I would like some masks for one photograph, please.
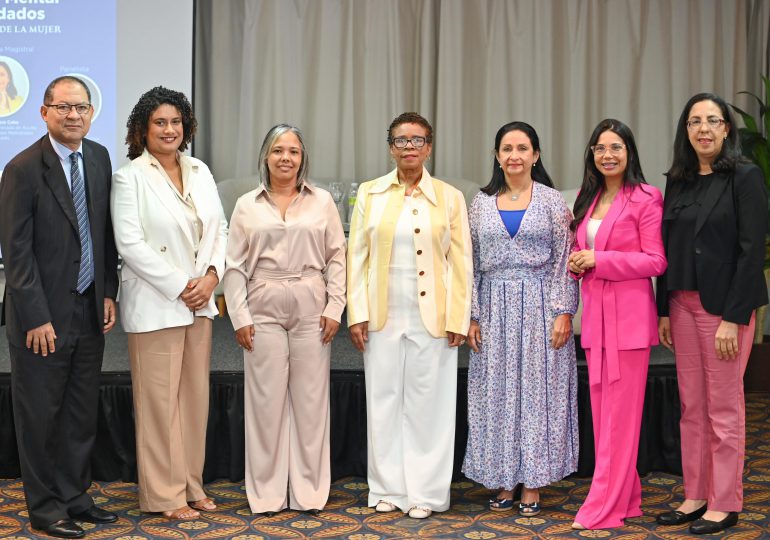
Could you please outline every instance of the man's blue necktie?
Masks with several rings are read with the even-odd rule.
[[[70,154],[71,166],[71,188],[78,224],[81,249],[80,265],[77,284],[77,289],[78,293],[83,294],[93,281],[93,262],[91,259],[91,251],[90,231],[88,211],[84,182],[79,170],[78,161],[78,152],[74,152]]]

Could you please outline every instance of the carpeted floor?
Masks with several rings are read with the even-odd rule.
[[[97,527],[87,524],[87,538],[128,540],[173,539],[207,539],[230,538],[240,540],[331,538],[351,540],[373,540],[417,538],[453,539],[552,538],[620,538],[627,540],[650,538],[689,538],[686,525],[663,528],[654,524],[656,515],[678,504],[682,498],[681,477],[652,472],[643,479],[643,516],[627,520],[625,527],[616,530],[574,531],[569,527],[589,487],[590,479],[570,478],[541,490],[542,514],[533,518],[523,518],[512,512],[500,513],[487,511],[486,503],[491,492],[472,482],[458,482],[452,485],[452,505],[449,511],[424,520],[413,520],[399,513],[379,514],[366,506],[367,488],[364,478],[343,479],[333,484],[329,502],[324,512],[317,516],[287,510],[270,518],[251,515],[246,502],[243,484],[220,481],[209,484],[207,488],[220,505],[216,512],[204,513],[200,520],[172,522],[157,515],[143,514],[137,508],[136,485],[118,482],[94,484],[93,495],[98,505],[118,513],[121,519],[115,524]],[[737,526],[718,536],[730,540],[770,538],[770,395],[750,393],[747,397],[747,456],[744,474],[744,509]],[[0,480],[0,538],[13,539],[48,538],[32,532],[27,521],[21,480]]]

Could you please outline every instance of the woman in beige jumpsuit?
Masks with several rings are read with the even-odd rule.
[[[295,127],[282,124],[272,127],[265,138],[259,156],[261,185],[237,200],[231,221],[224,278],[225,296],[238,343],[244,350],[246,458],[246,491],[251,512],[271,514],[287,508],[317,513],[326,505],[330,486],[329,419],[329,382],[331,342],[338,329],[345,302],[345,238],[337,210],[329,193],[306,182],[308,160],[301,134]]]

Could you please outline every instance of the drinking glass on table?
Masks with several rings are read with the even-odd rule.
[[[343,223],[347,223],[346,214],[347,214],[346,210],[345,205],[342,204],[344,196],[344,184],[341,182],[330,182],[328,186],[329,187],[329,191],[334,201],[338,211],[340,215],[340,218]]]

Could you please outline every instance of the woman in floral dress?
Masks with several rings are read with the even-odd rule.
[[[523,485],[519,514],[532,517],[540,512],[539,489],[576,471],[578,456],[577,383],[575,348],[570,322],[578,301],[576,283],[568,276],[567,263],[573,239],[570,229],[571,213],[542,165],[538,135],[531,126],[522,122],[513,122],[502,126],[495,137],[495,156],[492,180],[472,201],[469,217],[473,244],[474,284],[468,342],[472,349],[468,385],[469,436],[463,470],[466,476],[492,489],[501,489],[489,504],[491,510],[507,510],[513,508],[513,492],[518,483]]]

